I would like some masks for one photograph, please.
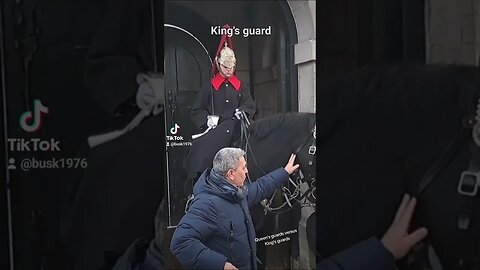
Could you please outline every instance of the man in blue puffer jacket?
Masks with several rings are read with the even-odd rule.
[[[172,252],[186,269],[256,269],[256,253],[255,232],[249,209],[273,193],[278,188],[287,183],[289,174],[293,173],[299,165],[294,165],[295,155],[292,154],[286,166],[278,169],[250,183],[245,184],[247,169],[244,150],[236,148],[222,148],[215,156],[213,162],[213,168],[205,170],[196,183],[193,191],[194,199],[188,211],[179,223],[173,235],[170,248]]]
[[[206,170],[194,188],[195,199],[188,212],[181,221],[173,236],[170,249],[187,269],[256,269],[254,233],[248,209],[287,181],[289,173],[293,172],[299,165],[292,165],[296,156],[292,155],[286,167],[278,169],[253,183],[243,186],[247,170],[242,149],[228,148],[218,152],[215,158],[213,170]],[[410,221],[416,204],[416,199],[405,195],[398,209],[392,224],[382,238],[372,237],[361,242],[318,263],[315,270],[395,270],[395,260],[403,257],[417,243],[427,236],[427,231],[424,227],[411,232],[409,230]],[[145,241],[135,241],[116,265],[115,270],[163,270],[163,256],[160,247],[163,240],[160,227],[156,225],[159,236],[149,244]],[[157,218],[161,219],[161,213],[157,212]]]

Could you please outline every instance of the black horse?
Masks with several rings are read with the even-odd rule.
[[[317,207],[317,249],[320,257],[326,257],[368,237],[374,235],[381,237],[391,223],[396,209],[404,193],[416,195],[419,200],[412,227],[426,226],[429,231],[428,240],[436,252],[444,269],[480,269],[480,208],[478,196],[465,196],[457,192],[461,174],[468,168],[472,154],[471,121],[474,117],[479,92],[478,71],[473,67],[445,66],[397,66],[393,67],[366,67],[332,80],[321,81],[318,93],[318,114]],[[463,210],[470,213],[469,225],[461,230],[459,222]],[[428,170],[432,180],[421,193],[419,187]]]
[[[315,187],[315,113],[286,113],[255,121],[248,129],[248,141],[246,149],[247,153],[247,161],[250,179],[254,180],[269,172],[285,165],[292,153],[297,154],[296,163],[300,164],[299,173],[292,175],[290,184],[282,190],[278,189],[271,198],[263,202],[252,211],[253,219],[256,227],[258,254],[260,260],[259,269],[267,268],[274,269],[290,269],[290,257],[298,257],[298,243],[300,212],[301,206],[311,206],[312,195]],[[264,237],[290,232],[283,236],[268,239]],[[284,242],[274,243],[272,240],[290,239]],[[304,189],[300,190],[303,182]]]

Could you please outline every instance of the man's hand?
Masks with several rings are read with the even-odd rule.
[[[405,195],[402,200],[400,207],[398,209],[393,222],[381,240],[386,249],[392,253],[395,259],[399,259],[406,255],[415,245],[427,236],[427,228],[421,228],[408,235],[408,230],[411,219],[416,203],[416,198],[411,199],[409,195]]]
[[[235,266],[228,262],[226,262],[224,266],[224,270],[237,270],[239,269],[235,267]]]
[[[296,156],[295,154],[292,154],[287,164],[284,168],[290,176],[295,170],[299,168],[299,164],[294,165],[294,163]]]

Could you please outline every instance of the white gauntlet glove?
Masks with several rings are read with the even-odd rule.
[[[219,117],[220,116],[214,115],[208,115],[207,118],[207,124],[208,128],[213,129],[211,128],[215,128],[218,125]]]
[[[237,108],[236,110],[235,108],[235,111],[234,116],[239,120],[241,120],[242,116],[242,112],[241,110]]]
[[[202,136],[208,132],[212,129],[216,128],[217,124],[218,126],[219,119],[220,117],[216,115],[208,115],[207,118],[207,123],[206,123],[208,128],[202,133],[198,134],[192,135],[192,139],[195,139]]]
[[[158,114],[163,108],[164,102],[164,80],[162,74],[155,73],[147,74],[141,73],[137,75],[136,79],[139,86],[136,96],[136,101],[137,105],[140,109],[149,111],[153,110],[154,115]]]

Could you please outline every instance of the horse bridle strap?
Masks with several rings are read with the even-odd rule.
[[[313,142],[308,149],[308,154],[313,157],[312,160],[309,160],[309,165],[313,165],[313,159],[315,159],[316,149],[316,124],[310,131],[310,132],[300,146],[294,150],[294,154],[298,154],[311,140]],[[283,208],[284,206],[289,205],[291,209],[294,206],[290,203],[291,199],[295,199],[296,195],[290,198],[285,193],[286,190],[289,191],[288,188],[285,190],[285,187],[283,187],[282,190],[286,201],[280,206],[274,208],[270,207],[271,201],[274,195],[268,203],[266,199],[261,201],[261,205],[264,207],[265,215],[269,211],[273,212]],[[254,163],[261,171],[265,175],[267,174],[260,165],[256,159],[254,152],[250,149],[251,147],[247,136],[247,138],[245,146],[246,150],[249,150],[253,159]],[[308,190],[304,194],[300,196],[300,200],[296,200],[292,203],[297,203],[306,197],[309,193],[314,191],[315,187],[310,186]],[[305,178],[299,169],[299,177],[301,182]],[[296,185],[294,195],[298,191],[298,187]],[[293,194],[290,191],[289,194]],[[244,126],[244,123],[241,124]],[[246,131],[246,127],[244,130]]]
[[[458,209],[457,228],[461,230],[466,230],[469,228],[472,215],[474,211],[474,199],[478,192],[480,184],[480,146],[479,141],[480,107],[480,97],[477,95],[475,117],[470,117],[468,122],[473,141],[470,143],[471,156],[467,171],[462,172],[457,188],[457,192],[461,195],[460,209]]]
[[[464,141],[468,138],[469,133],[467,127],[462,127],[460,131],[456,135],[446,149],[442,154],[433,164],[428,170],[422,178],[419,184],[417,192],[415,196],[418,198],[423,192],[431,183],[435,177],[445,166],[451,159],[461,146]]]
[[[461,203],[457,220],[457,227],[462,230],[468,229],[473,211],[473,199],[476,195],[478,191],[478,186],[480,183],[480,147],[473,143],[471,145],[472,159],[471,157],[468,169],[462,173],[458,184],[457,191],[462,196]],[[415,197],[419,197],[424,190],[428,187],[435,177],[453,157],[458,150],[471,133],[469,133],[471,126],[467,125],[462,127],[445,151],[434,163],[429,169],[422,179],[419,184],[419,188]]]
[[[306,137],[304,141],[294,152],[295,155],[297,155],[311,142],[310,146],[308,148],[307,153],[310,158],[309,158],[308,162],[308,166],[312,166],[315,164],[314,161],[316,157],[316,134],[315,129],[316,131],[316,124],[315,127],[310,130],[310,134]],[[300,180],[303,181],[304,176],[300,176]],[[311,175],[308,176],[312,178],[313,179],[316,177],[311,177]],[[315,168],[312,169],[315,170]]]
[[[474,209],[474,198],[478,192],[478,186],[480,183],[480,147],[476,143],[472,142],[471,145],[471,153],[472,155],[467,170],[462,172],[457,188],[457,192],[461,195],[461,199],[457,222],[457,227],[462,230],[467,230],[469,227],[471,219]]]
[[[294,152],[295,155],[297,155],[311,140],[312,142],[308,150],[308,154],[315,156],[316,152],[316,124],[315,127],[311,130],[309,136],[308,134],[304,141]]]

